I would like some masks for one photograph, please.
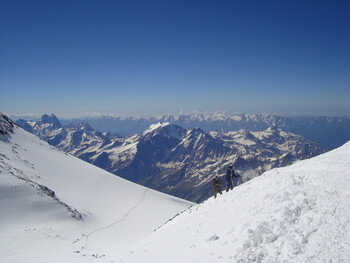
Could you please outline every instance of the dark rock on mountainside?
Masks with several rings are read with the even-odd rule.
[[[0,135],[9,135],[13,133],[13,130],[16,125],[14,122],[5,115],[1,113],[0,114]]]

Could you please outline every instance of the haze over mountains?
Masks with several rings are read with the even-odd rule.
[[[18,125],[42,138],[52,145],[99,167],[132,181],[152,188],[167,193],[196,202],[200,202],[211,196],[211,179],[216,175],[223,176],[228,166],[233,164],[245,182],[246,181],[276,167],[286,166],[299,160],[309,158],[325,152],[328,148],[297,135],[282,131],[275,124],[260,132],[252,132],[247,130],[231,131],[216,130],[208,133],[200,128],[187,129],[180,126],[166,122],[154,124],[142,132],[123,138],[115,136],[108,132],[103,132],[96,131],[86,122],[63,126],[54,114],[43,116],[39,121],[28,123],[23,120],[16,121]],[[260,118],[250,116],[246,126],[255,126],[255,131],[262,120],[266,124],[273,121],[268,115]],[[207,123],[211,122],[228,121],[225,116],[219,115],[203,120]],[[172,121],[168,115],[165,120]],[[240,123],[244,123],[241,119],[237,119]]]
[[[198,127],[207,132],[219,129],[226,131],[238,131],[242,129],[253,131],[262,131],[272,126],[276,126],[285,131],[294,133],[316,142],[321,143],[331,148],[339,147],[350,139],[350,116],[339,117],[323,116],[283,116],[264,114],[228,114],[220,112],[215,113],[179,115],[166,115],[158,117],[107,117],[87,118],[67,120],[60,120],[64,125],[82,122],[86,122],[97,131],[109,132],[123,136],[128,136],[133,134],[142,132],[151,125],[161,122],[167,122],[178,125],[184,128],[190,128]],[[14,116],[13,119],[19,119]]]

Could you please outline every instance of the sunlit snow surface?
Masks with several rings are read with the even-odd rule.
[[[21,129],[15,128],[14,134],[0,136],[0,262],[88,262],[92,259],[106,260],[106,257],[117,257],[119,249],[147,236],[175,215],[192,205],[192,203],[139,186],[53,148],[43,141]]]
[[[174,215],[190,206],[188,202],[149,190],[128,182],[66,154],[52,148],[35,137],[19,129],[15,129],[15,133],[8,142],[4,134],[0,138],[0,262],[128,262],[132,263],[143,262],[240,262],[296,262],[349,262],[350,252],[350,142],[336,150],[285,168],[275,169],[216,198],[211,198],[199,205],[194,206],[173,219]],[[55,191],[55,195],[50,197],[50,190]]]
[[[350,262],[350,142],[343,147],[309,160],[302,161],[292,166],[273,170],[236,188],[232,191],[224,194],[216,199],[212,198],[197,206],[193,207],[170,222],[143,241],[136,245],[115,262],[257,262],[306,262]]]

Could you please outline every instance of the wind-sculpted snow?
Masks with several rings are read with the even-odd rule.
[[[350,261],[350,142],[340,148],[333,151],[311,159],[300,162],[289,167],[275,169],[236,188],[232,191],[206,201],[177,216],[146,239],[140,242],[124,254],[122,258],[116,258],[115,262],[163,262],[167,263],[184,262],[197,262],[278,263],[282,262],[343,263]]]

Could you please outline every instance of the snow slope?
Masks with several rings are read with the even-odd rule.
[[[297,263],[308,262],[350,262],[350,141],[340,148],[308,160],[301,161],[289,167],[274,169],[257,178],[250,181],[215,199],[211,198],[199,205],[193,207],[176,217],[145,240],[135,245],[133,249],[127,252],[115,262],[165,262],[169,263],[186,262],[235,262],[239,263],[258,262],[262,263],[283,262],[293,262]]]
[[[178,262],[235,262],[239,263],[258,262],[262,263],[279,262],[350,262],[350,142],[340,148],[314,158],[299,162],[289,167],[274,169],[254,179],[215,199],[211,198],[206,201],[187,210],[163,225],[167,220],[192,204],[133,184],[52,148],[46,143],[18,128],[14,128],[14,134],[2,132],[13,129],[7,125],[1,125],[0,118],[0,262],[114,262],[144,263],[151,262],[173,263]]]
[[[2,131],[0,137],[0,262],[89,262],[93,259],[106,257],[113,251],[145,237],[178,213],[189,207],[192,203],[148,189],[125,180],[67,154],[57,150],[35,136],[17,127],[12,127],[7,118],[0,114],[0,120]]]

